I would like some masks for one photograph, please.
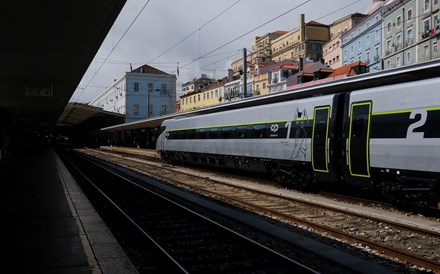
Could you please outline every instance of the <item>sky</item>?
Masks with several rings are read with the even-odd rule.
[[[251,49],[253,37],[280,30],[289,31],[298,27],[300,14],[305,14],[305,22],[316,21],[325,24],[330,24],[344,16],[358,12],[364,14],[374,0],[224,0],[220,1],[210,0],[127,0],[126,4],[116,20],[70,100],[72,102],[88,103],[105,90],[115,79],[119,79],[130,70],[130,64],[133,69],[146,64],[177,76],[177,66],[179,72],[176,85],[177,95],[181,94],[181,85],[205,74],[210,78],[219,79],[225,77],[230,64],[243,56],[243,48]]]

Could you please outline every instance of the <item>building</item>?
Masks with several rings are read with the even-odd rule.
[[[269,82],[269,93],[284,91],[286,90],[286,83],[288,78],[293,75],[299,71],[299,64],[296,62],[290,62],[283,64],[282,62],[278,63],[270,69],[269,74],[268,80]]]
[[[195,78],[191,81],[187,82],[182,85],[182,89],[183,93],[180,97],[180,110],[182,111],[194,109],[200,107],[204,104],[202,101],[202,96],[201,91],[206,87],[216,82],[215,79],[208,78],[206,74],[202,74],[200,78]]]
[[[286,31],[281,31],[279,30],[274,32],[268,33],[262,36],[255,36],[252,41],[252,50],[246,52],[246,59],[248,64],[256,66],[257,65],[263,65],[268,63],[272,61],[272,41],[281,36],[287,33]],[[243,61],[244,57],[236,60],[231,63],[231,67],[234,76],[240,76],[243,72]]]
[[[300,64],[300,66],[299,71],[288,78],[287,77],[286,84],[286,89],[291,90],[289,89],[293,89],[307,85],[311,85],[315,83],[314,81],[319,79],[316,77],[320,74],[316,74],[315,72],[323,70],[327,70],[332,71],[329,67],[323,64],[323,63],[319,61],[317,62],[310,62],[303,65]]]
[[[417,53],[419,62],[422,62],[430,60],[439,58],[440,56],[439,50],[440,28],[440,21],[439,0],[418,0],[419,13],[424,15],[417,18],[419,20],[419,24],[418,31],[424,33],[424,35],[417,35],[421,38]]]
[[[366,73],[367,69],[366,65],[360,61],[358,61],[353,63],[334,69],[328,67],[319,62],[311,64],[305,65],[304,70],[288,78],[286,84],[288,89],[296,89],[304,87],[333,81],[343,79],[348,77]]]
[[[224,101],[226,102],[239,100],[244,98],[254,96],[253,89],[253,75],[254,65],[249,65],[246,71],[246,92],[245,94],[244,83],[245,79],[244,74],[237,76],[236,77],[230,69],[228,72],[228,76],[227,81],[224,85]]]
[[[440,54],[438,47],[438,41],[440,37],[439,20],[440,13],[439,11],[440,5],[438,0],[405,0],[384,13],[383,23],[384,33],[382,42],[384,46],[383,51],[384,68],[387,69],[426,61],[439,58]]]
[[[316,61],[322,59],[322,48],[330,39],[329,26],[313,21],[305,23],[305,17],[303,13],[300,16],[300,26],[272,41],[272,59],[274,62],[278,62],[286,60],[297,61],[301,58]]]
[[[334,69],[342,66],[341,55],[341,35],[351,29],[364,19],[368,15],[356,13],[344,17],[334,22],[329,26],[330,32],[330,41],[323,46],[323,54],[324,64]]]
[[[385,1],[374,0],[374,1],[370,6],[367,11],[368,16],[355,27],[345,33],[341,36],[342,64],[344,66],[348,64],[360,61],[368,65],[369,71],[378,71],[383,69],[382,62],[382,26],[383,12],[386,8]]]
[[[99,107],[106,111],[114,112],[124,114],[126,122],[131,122],[175,112],[176,100],[176,76],[164,72],[148,65],[144,65],[136,69],[125,73],[125,75],[115,81],[98,96],[88,104]]]
[[[218,104],[224,102],[224,85],[228,79],[226,77],[216,81],[196,91],[186,93],[180,97],[180,111],[186,111],[190,110]]]

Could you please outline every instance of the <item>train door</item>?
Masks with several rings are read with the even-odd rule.
[[[350,175],[356,177],[370,178],[369,159],[369,146],[370,124],[372,106],[372,102],[357,102],[352,104],[350,110],[349,128],[348,145],[348,163]]]
[[[312,167],[315,172],[322,172],[329,173],[328,162],[328,148],[329,130],[330,110],[330,106],[324,106],[322,107],[316,107],[314,111],[313,127],[312,136]]]

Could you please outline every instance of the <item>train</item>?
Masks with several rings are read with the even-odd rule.
[[[429,205],[440,206],[440,62],[374,73],[308,88],[283,92],[284,96],[269,95],[248,106],[224,108],[224,110],[200,115],[182,116],[163,121],[156,142],[156,149],[164,160],[177,164],[196,164],[263,173],[270,176],[280,183],[302,186],[339,185],[379,190],[380,194],[397,203],[409,201],[424,206]]]

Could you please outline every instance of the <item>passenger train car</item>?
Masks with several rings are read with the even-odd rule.
[[[180,117],[164,121],[157,139],[157,149],[165,160],[176,163],[193,163],[248,170],[270,174],[280,182],[303,185],[339,183],[379,189],[387,196],[395,200],[409,200],[423,204],[438,204],[440,193],[440,63],[429,63],[429,71],[421,66],[366,76],[344,82],[339,85],[332,84],[332,89],[322,86],[300,91],[293,90],[285,92],[294,94],[287,100],[281,100],[190,117]]]

